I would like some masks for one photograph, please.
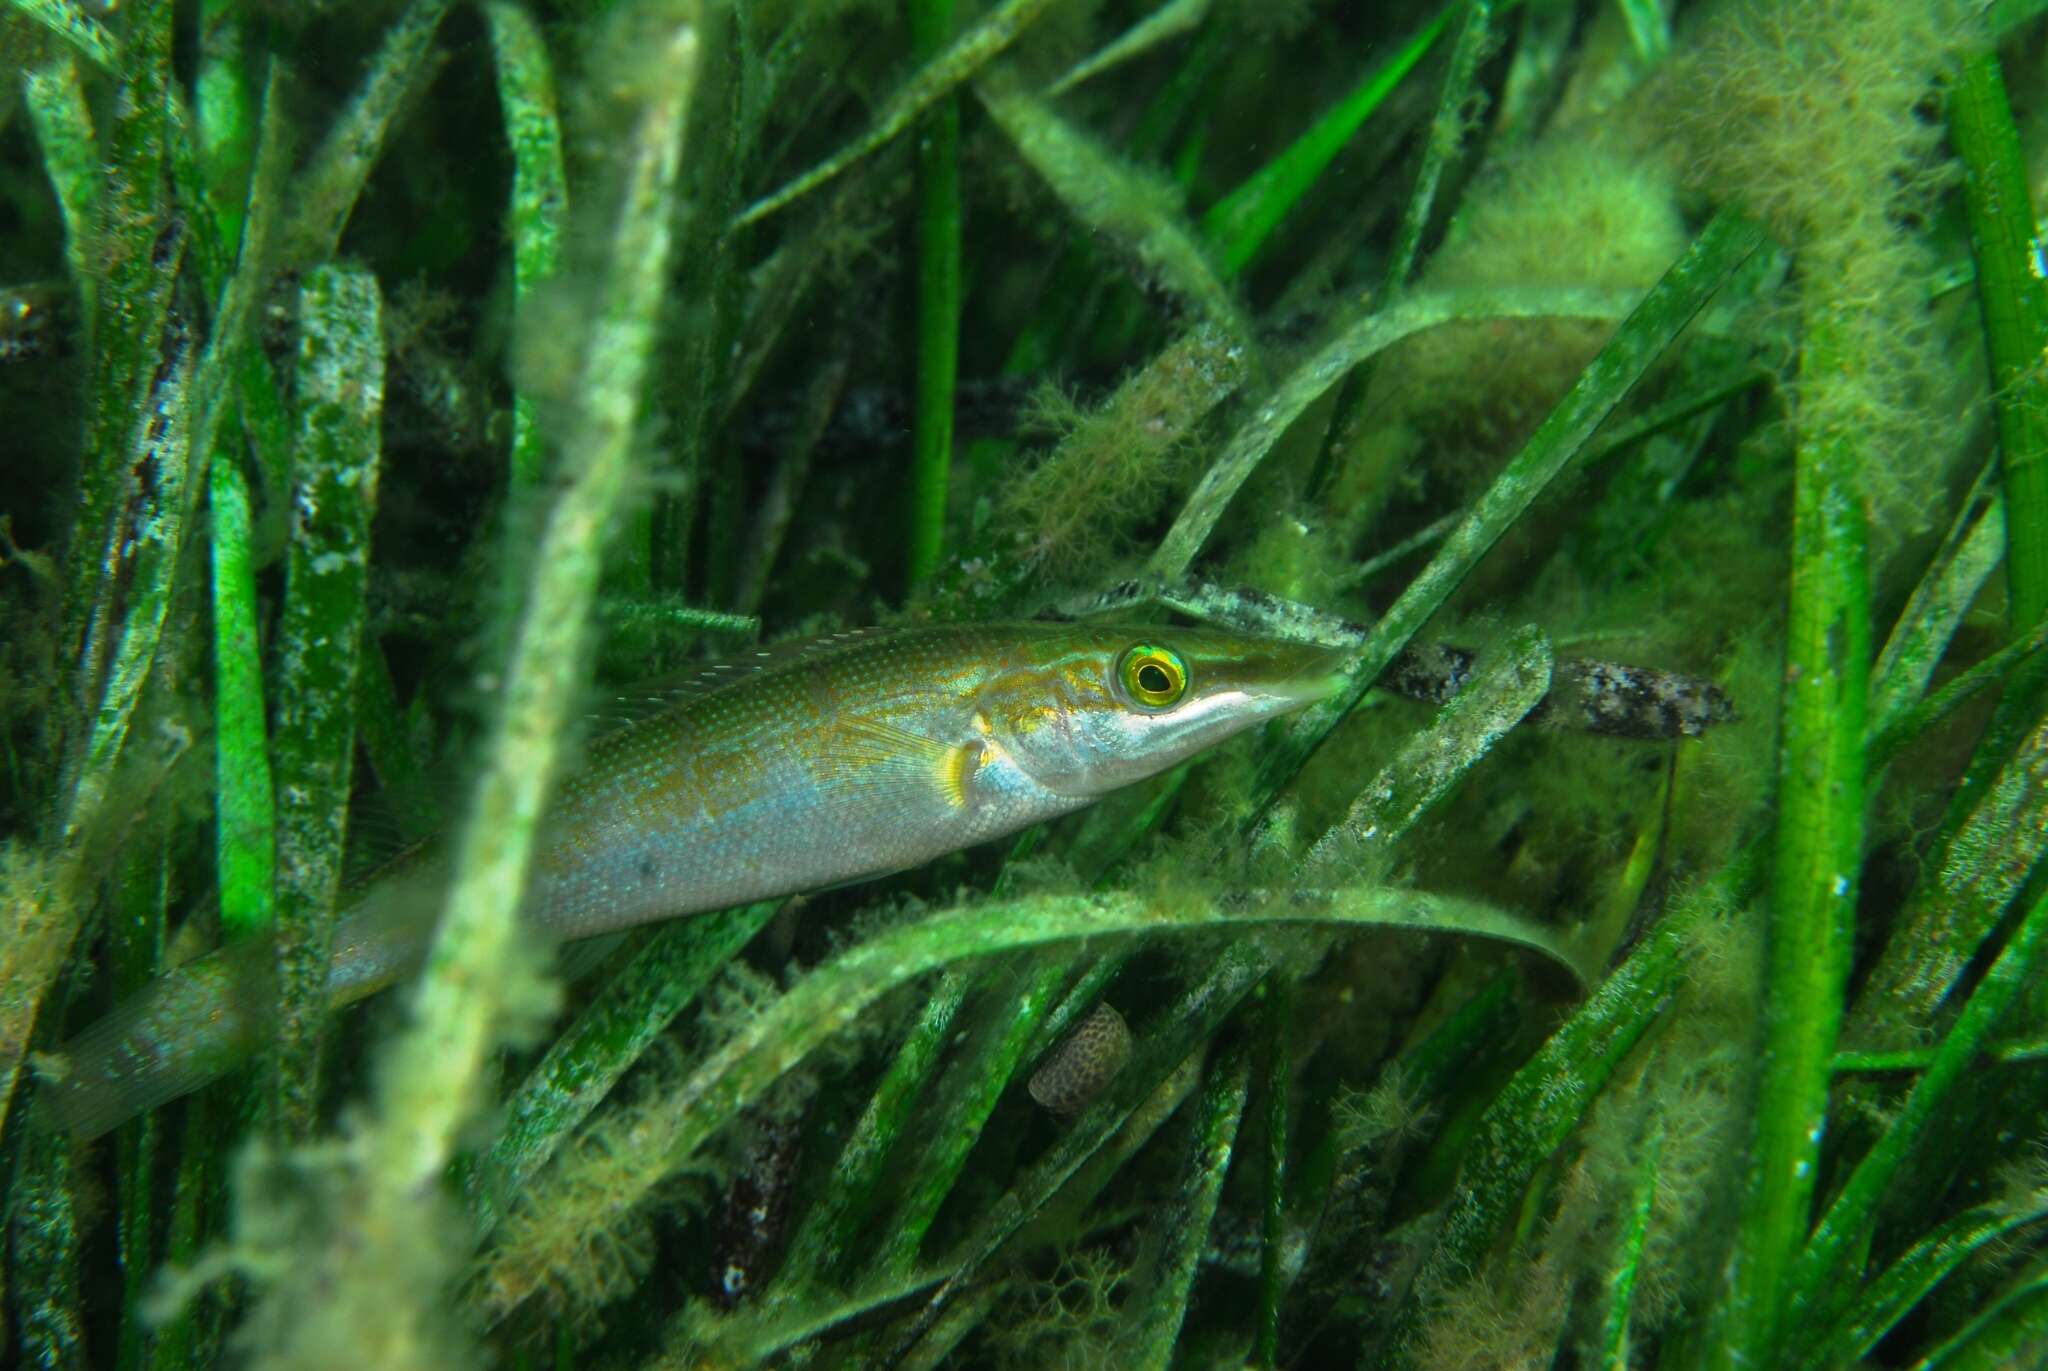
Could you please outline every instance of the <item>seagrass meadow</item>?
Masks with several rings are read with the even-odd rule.
[[[58,1368],[1765,1368],[2048,1367],[2048,261],[2032,207],[2048,193],[2048,0],[4,0],[0,56],[0,1364]],[[1131,626],[1138,642],[1198,623],[1339,650],[1342,689],[1071,815],[879,880],[547,947],[521,915],[553,794],[660,682],[813,634],[1046,618]],[[77,1033],[173,968],[236,946],[267,972],[257,1060],[93,1138],[53,1113]],[[336,915],[393,855],[440,833],[424,964],[388,993],[329,1013]]]

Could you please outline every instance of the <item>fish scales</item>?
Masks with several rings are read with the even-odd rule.
[[[1306,645],[1208,630],[1001,622],[858,631],[775,648],[709,669],[650,716],[597,739],[561,786],[539,832],[522,922],[547,941],[576,938],[899,871],[1074,810],[1259,722],[1323,698],[1339,685],[1336,654]],[[271,1021],[270,949],[260,940],[229,947],[163,975],[62,1048],[40,1094],[46,1115],[85,1137],[208,1082],[264,1047]],[[400,856],[344,899],[328,986],[334,1004],[353,1002],[409,975],[424,957],[449,871],[441,843],[430,841]]]
[[[600,741],[565,790],[538,863],[533,918],[553,931],[574,936],[899,870],[1087,803],[1083,797],[1059,795],[988,764],[977,698],[1002,672],[1041,667],[992,638],[979,643],[955,630],[866,635],[816,656],[797,656]],[[971,766],[975,784],[964,793],[956,779]]]

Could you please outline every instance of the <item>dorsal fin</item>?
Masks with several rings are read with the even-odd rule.
[[[624,687],[608,702],[588,714],[593,738],[601,738],[652,718],[682,703],[721,690],[760,673],[795,661],[890,636],[901,630],[884,627],[866,627],[805,636],[743,651],[723,661],[695,665],[682,671]]]
[[[369,878],[427,835],[409,830],[408,824],[388,806],[381,791],[355,797],[348,814],[341,879],[342,889],[352,889],[366,883]]]
[[[344,908],[353,895],[377,884],[390,870],[413,862],[421,852],[441,846],[446,836],[446,829],[427,834],[409,833],[405,827],[374,807],[366,808],[359,802],[351,807],[343,859],[341,887]],[[459,816],[462,812],[459,795],[452,789],[448,814]]]

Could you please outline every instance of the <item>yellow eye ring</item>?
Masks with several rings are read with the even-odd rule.
[[[1165,709],[1177,703],[1186,695],[1189,683],[1189,672],[1184,660],[1169,648],[1140,642],[1127,649],[1118,663],[1118,678],[1125,692],[1136,705],[1148,709]]]

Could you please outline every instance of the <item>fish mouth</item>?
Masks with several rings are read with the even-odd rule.
[[[1304,646],[1299,658],[1276,666],[1270,677],[1258,684],[1257,691],[1275,702],[1277,712],[1290,712],[1324,701],[1340,693],[1351,679],[1346,669],[1350,655],[1347,649]]]

